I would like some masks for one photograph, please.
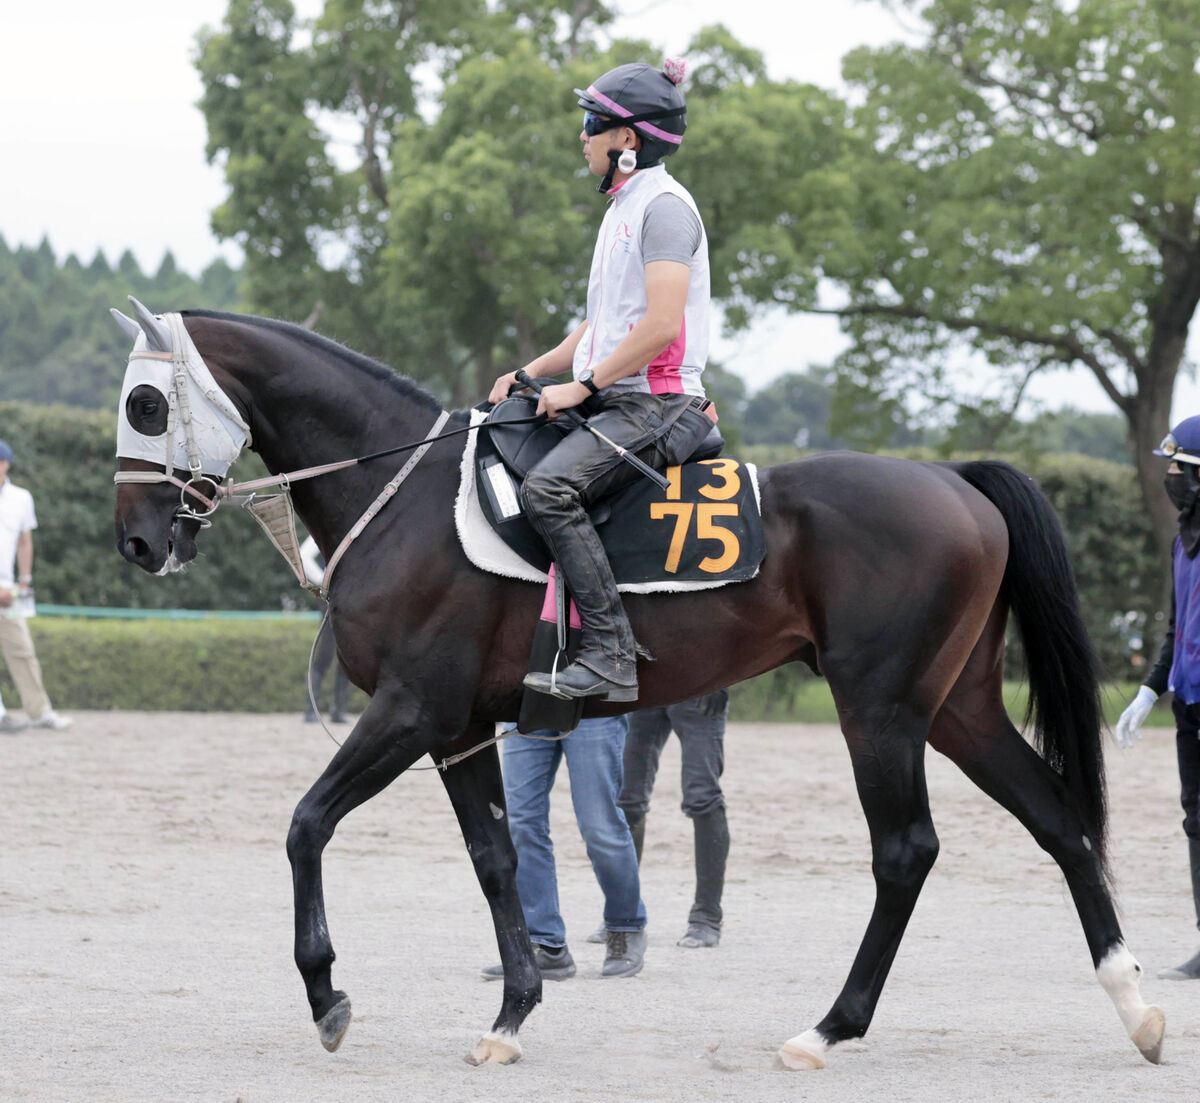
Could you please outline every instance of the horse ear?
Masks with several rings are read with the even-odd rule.
[[[147,338],[148,347],[151,351],[172,352],[172,341],[170,330],[161,322],[143,304],[130,295],[129,300],[133,307],[137,321]]]
[[[121,329],[128,337],[136,341],[137,337],[141,335],[142,331],[136,322],[115,308],[110,308],[110,312]]]

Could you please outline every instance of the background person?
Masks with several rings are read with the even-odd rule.
[[[1172,548],[1172,610],[1159,658],[1133,701],[1120,716],[1115,733],[1119,747],[1128,748],[1141,734],[1141,727],[1160,695],[1169,689],[1173,694],[1172,706],[1176,721],[1176,747],[1184,817],[1183,828],[1188,841],[1193,901],[1200,928],[1200,593],[1200,461],[1200,416],[1192,416],[1176,426],[1154,453],[1170,459],[1164,479],[1165,490],[1178,511],[1179,531]],[[1162,979],[1185,980],[1200,979],[1200,950],[1181,965],[1159,971]]]
[[[0,652],[15,684],[30,726],[58,730],[69,728],[73,721],[55,713],[43,686],[41,670],[26,622],[33,609],[33,530],[37,525],[32,495],[25,489],[15,486],[7,476],[15,458],[12,448],[0,439]],[[10,732],[22,730],[25,726],[4,711],[0,715],[0,730]]]
[[[622,759],[628,723],[626,716],[584,719],[572,732],[553,740],[559,733],[549,731],[507,737],[500,745],[509,830],[517,853],[517,886],[537,963],[544,980],[565,980],[575,975],[576,967],[567,946],[565,924],[560,912],[555,860],[549,822],[549,797],[559,764],[565,760],[570,774],[571,793],[576,819],[595,875],[605,898],[606,952],[601,975],[606,978],[634,976],[644,964],[646,912],[641,898],[637,856],[626,820],[617,802],[622,782]],[[485,979],[503,979],[502,965],[483,969]]]
[[[641,709],[629,714],[630,725],[623,758],[624,780],[618,803],[626,815],[640,864],[643,851],[646,817],[662,751],[673,729],[681,743],[682,811],[692,820],[694,841],[695,893],[685,934],[676,944],[686,948],[715,947],[719,944],[723,915],[721,904],[730,841],[724,799],[720,784],[724,761],[723,746],[728,710],[728,690],[722,690],[670,706]]]
[[[341,662],[336,660],[336,642],[333,634],[331,622],[326,619],[322,623],[311,661],[312,695],[310,700],[308,682],[309,672],[306,668],[304,694],[306,703],[304,721],[318,723],[322,696],[322,685],[325,675],[331,664],[335,666],[330,717],[332,723],[348,723],[346,708],[350,682]],[[318,586],[324,577],[325,561],[314,539],[309,535],[299,549],[307,580]]]

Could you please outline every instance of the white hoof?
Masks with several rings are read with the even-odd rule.
[[[1147,1007],[1141,1023],[1130,1035],[1132,1040],[1144,1057],[1151,1063],[1159,1064],[1161,1060],[1165,1026],[1165,1015],[1159,1007],[1151,1005]]]
[[[1143,1003],[1139,991],[1142,969],[1123,943],[1117,943],[1097,966],[1098,979],[1112,999],[1127,1033],[1144,1057],[1152,1063],[1160,1063],[1165,1025],[1165,1019],[1161,1008]]]
[[[489,1032],[482,1037],[474,1049],[464,1057],[465,1062],[477,1066],[485,1063],[510,1064],[520,1059],[523,1052],[515,1034]]]
[[[812,1029],[787,1041],[777,1052],[777,1067],[795,1071],[807,1071],[825,1068],[823,1057],[830,1045],[817,1030]]]
[[[795,1071],[807,1071],[825,1068],[825,1064],[822,1058],[816,1055],[789,1045],[784,1045],[777,1053],[777,1059],[779,1067]]]

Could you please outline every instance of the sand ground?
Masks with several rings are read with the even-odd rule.
[[[874,897],[866,832],[839,732],[824,726],[732,724],[728,733],[726,787],[732,836],[724,941],[714,952],[678,949],[691,893],[691,827],[679,811],[678,744],[668,747],[648,825],[642,884],[651,922],[646,969],[632,980],[600,981],[601,948],[582,941],[601,916],[601,900],[573,823],[564,772],[553,806],[563,910],[580,972],[572,981],[551,985],[521,1034],[526,1059],[510,1067],[471,1068],[461,1060],[499,1009],[500,987],[478,980],[478,968],[497,959],[488,914],[436,773],[411,773],[345,820],[325,854],[325,891],[337,962],[333,978],[353,999],[355,1021],[336,1055],[321,1050],[291,958],[291,889],[284,842],[292,808],[334,750],[322,732],[289,715],[80,713],[71,732],[3,737],[0,743],[0,978],[7,1007],[0,1039],[0,1099],[135,1102],[188,1100],[271,1103],[395,1100],[650,1101],[1169,1100],[1200,1099],[1200,984],[1159,982],[1154,973],[1198,948],[1176,792],[1173,733],[1153,730],[1135,750],[1109,753],[1115,863],[1126,936],[1147,972],[1143,993],[1167,1011],[1165,1064],[1153,1068],[1132,1048],[1094,975],[1063,879],[1025,832],[939,756],[929,755],[931,802],[942,846],[866,1039],[834,1050],[827,1070],[799,1075],[772,1068],[776,1046],[819,1021],[844,981]]]

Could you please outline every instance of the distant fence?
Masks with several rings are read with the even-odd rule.
[[[160,609],[59,605],[38,603],[37,615],[93,619],[225,620],[287,620],[310,621],[319,620],[323,613],[316,610],[277,611]]]

